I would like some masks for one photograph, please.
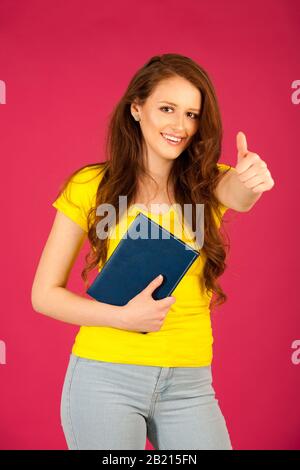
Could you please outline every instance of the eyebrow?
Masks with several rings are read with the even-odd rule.
[[[172,105],[176,107],[177,105],[174,103],[168,101],[164,101],[165,100],[161,101],[158,101],[158,103],[166,103]],[[200,112],[200,110],[195,108],[188,108],[188,109],[198,112]]]

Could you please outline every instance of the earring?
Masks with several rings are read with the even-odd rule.
[[[134,115],[133,116],[136,121],[140,121],[140,117],[136,114]]]

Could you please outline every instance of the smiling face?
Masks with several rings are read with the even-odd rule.
[[[133,115],[138,115],[140,119],[140,126],[147,148],[148,154],[148,158],[152,160],[162,160],[172,161],[178,157],[189,144],[193,135],[195,134],[199,126],[199,118],[201,103],[201,96],[200,92],[196,87],[183,77],[176,76],[161,81],[156,87],[143,105],[139,105],[134,102],[131,106],[131,111]],[[170,140],[172,137],[181,139],[175,142]]]

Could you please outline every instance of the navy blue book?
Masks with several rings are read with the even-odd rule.
[[[160,225],[140,212],[135,218],[113,252],[100,271],[91,285],[86,292],[95,299],[101,302],[118,306],[124,306],[134,297],[140,293],[155,278],[162,273],[164,280],[151,295],[156,301],[170,296],[189,268],[199,255],[197,251]]]

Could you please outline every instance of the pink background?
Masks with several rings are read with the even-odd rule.
[[[214,342],[213,374],[215,390],[229,429],[234,449],[300,449],[300,406],[299,397],[300,375],[300,354],[292,350],[292,343],[300,338],[299,303],[299,220],[298,208],[300,104],[292,103],[292,82],[300,78],[299,60],[300,14],[298,1],[186,1],[175,3],[169,0],[102,2],[94,0],[54,2],[2,0],[0,6],[1,79],[6,83],[6,104],[0,105],[1,137],[2,262],[0,339],[6,346],[6,363],[0,365],[1,394],[0,409],[0,449],[66,449],[59,413],[61,390],[72,344],[79,327],[57,321],[32,311],[30,293],[36,267],[55,215],[55,210],[51,205],[64,178],[81,165],[103,160],[103,140],[109,114],[124,92],[133,73],[155,54],[175,52],[189,56],[206,68],[214,83],[220,103],[224,127],[223,162],[236,166],[236,134],[240,129],[246,134],[249,148],[267,162],[275,183],[273,190],[265,193],[249,213],[227,212],[225,227],[230,237],[231,247],[227,270],[222,278],[222,285],[230,299],[213,316]],[[78,293],[83,293],[80,276],[86,245],[73,270],[67,287]],[[146,448],[153,449],[148,440]]]

